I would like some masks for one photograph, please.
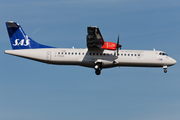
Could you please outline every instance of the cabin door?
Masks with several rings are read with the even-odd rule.
[[[51,60],[51,52],[49,51],[48,50],[46,58],[47,60]]]

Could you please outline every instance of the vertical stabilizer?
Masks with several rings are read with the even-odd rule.
[[[54,48],[54,47],[43,45],[38,43],[33,40],[27,35],[25,33],[22,28],[19,24],[12,21],[8,21],[7,23],[6,21],[6,25],[10,40],[11,44],[13,50],[18,49],[31,49],[46,48]]]

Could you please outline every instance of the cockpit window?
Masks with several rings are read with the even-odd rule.
[[[159,55],[164,55],[168,56],[166,53],[160,52]]]

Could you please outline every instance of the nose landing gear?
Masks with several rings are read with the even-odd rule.
[[[165,73],[167,73],[167,66],[163,66],[164,72]]]

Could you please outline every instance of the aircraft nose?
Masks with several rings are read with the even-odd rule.
[[[177,63],[177,61],[176,60],[172,58],[171,62],[172,62],[173,65]]]

